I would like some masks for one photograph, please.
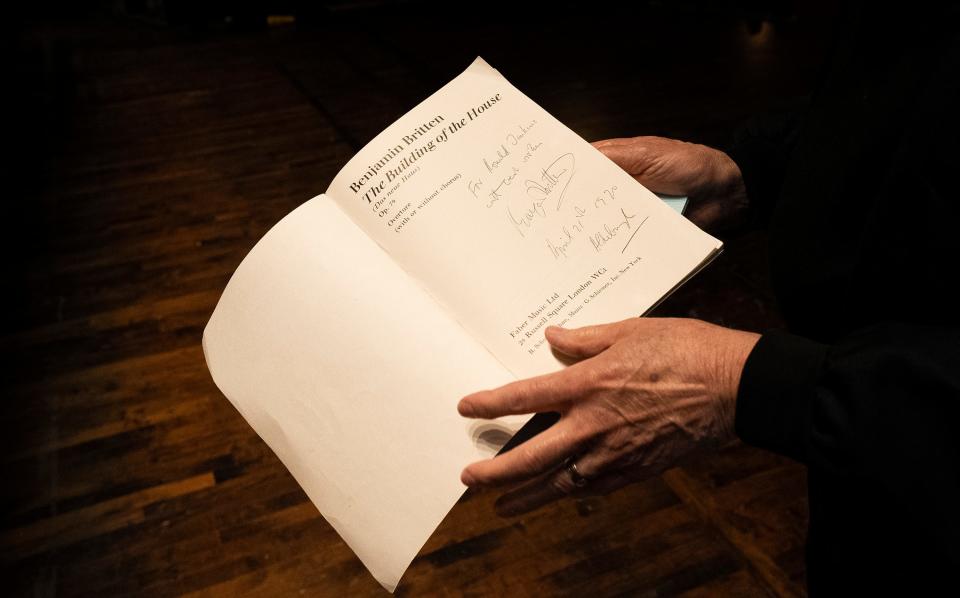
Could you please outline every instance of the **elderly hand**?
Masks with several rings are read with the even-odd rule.
[[[463,397],[457,408],[466,417],[494,418],[510,414],[556,411],[562,416],[552,427],[504,454],[469,465],[460,477],[467,486],[524,483],[499,499],[495,508],[503,515],[523,513],[579,489],[571,469],[558,466],[573,457],[577,472],[588,480],[583,492],[604,494],[628,483],[658,473],[697,449],[717,446],[734,437],[734,410],[739,379],[745,360],[760,336],[690,319],[634,318],[614,323],[576,329],[546,328],[545,336],[555,350],[581,360],[560,371],[512,383]]]
[[[706,146],[657,136],[640,136],[631,138],[618,138],[592,142],[595,147],[651,191],[672,195],[687,195],[690,199],[690,206],[685,215],[701,227],[714,230],[737,225],[746,212],[747,196],[740,169],[726,153]]]

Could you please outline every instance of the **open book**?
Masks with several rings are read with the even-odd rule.
[[[552,324],[572,327],[609,322],[643,314],[716,255],[722,244],[696,227],[513,86],[479,57],[468,69],[378,135],[340,171],[325,193],[304,203],[272,228],[246,257],[230,281],[204,332],[205,357],[215,383],[284,463],[320,511],[383,586],[392,592],[413,558],[465,490],[458,475],[468,463],[494,455],[531,416],[515,416],[489,421],[463,419],[455,408],[462,395],[564,367],[544,340],[544,328]]]

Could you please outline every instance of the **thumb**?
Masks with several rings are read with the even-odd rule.
[[[653,192],[674,195],[684,195],[688,194],[685,174],[677,168],[670,154],[656,138],[638,138],[652,141],[636,142],[629,145],[613,144],[595,147],[609,159],[637,181]]]
[[[638,152],[636,147],[632,144],[622,143],[621,140],[614,139],[612,140],[605,140],[591,143],[594,147],[612,161],[630,174],[634,174],[638,167],[644,166],[643,162],[646,157],[643,151]]]
[[[605,147],[620,145],[628,145],[633,142],[633,138],[610,138],[606,139],[589,142],[592,146],[601,151]]]
[[[608,348],[629,332],[637,318],[632,318],[618,322],[568,329],[557,326],[550,326],[544,331],[547,340],[553,348],[568,356],[581,359],[595,356]]]

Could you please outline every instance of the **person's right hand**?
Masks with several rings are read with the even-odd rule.
[[[703,228],[714,230],[728,228],[741,223],[746,214],[747,197],[741,172],[735,162],[724,152],[702,145],[656,136],[637,136],[639,137],[610,139],[593,142],[594,146],[650,190],[656,193],[688,196],[690,203],[684,216]]]

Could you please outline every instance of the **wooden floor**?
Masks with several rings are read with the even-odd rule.
[[[721,145],[737,121],[764,108],[781,107],[810,86],[823,51],[821,39],[805,24],[753,30],[731,17],[652,13],[642,20],[612,19],[602,23],[529,15],[510,23],[452,23],[424,18],[397,24],[397,29],[346,22],[241,34],[161,30],[144,24],[102,21],[35,26],[22,39],[39,74],[25,83],[35,86],[41,139],[18,173],[17,219],[7,224],[20,247],[13,255],[15,307],[4,322],[1,359],[10,368],[3,377],[3,594],[16,596],[313,595],[360,596],[386,594],[307,499],[291,476],[214,386],[205,367],[200,342],[203,327],[232,272],[261,235],[291,209],[322,191],[351,155],[382,128],[482,55],[536,101],[587,139],[657,133]],[[786,459],[738,444],[606,497],[564,501],[518,519],[501,520],[492,512],[493,492],[469,493],[455,507],[408,570],[396,595],[542,596],[547,595],[800,595],[804,594],[805,469]],[[659,310],[756,330],[780,324],[764,276],[764,236],[752,232],[728,240],[728,252]]]

